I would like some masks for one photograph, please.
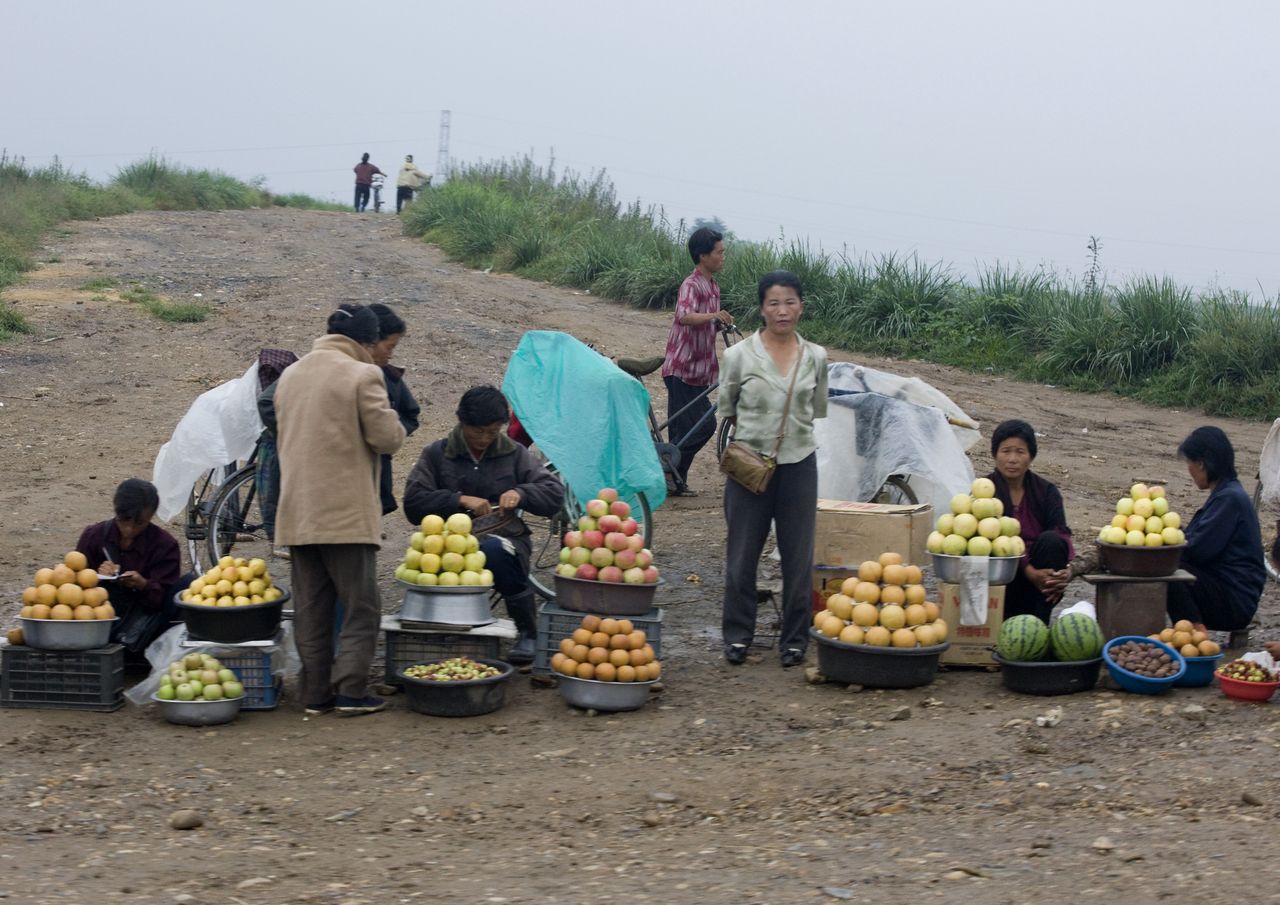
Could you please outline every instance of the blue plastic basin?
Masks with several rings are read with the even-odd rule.
[[[1223,658],[1225,654],[1220,653],[1212,656],[1185,657],[1186,669],[1182,676],[1174,681],[1174,685],[1178,687],[1203,687],[1211,684],[1218,664]]]
[[[1127,635],[1114,638],[1107,642],[1103,649],[1103,659],[1112,678],[1120,687],[1127,691],[1144,694],[1159,694],[1168,691],[1187,671],[1186,659],[1170,646],[1142,635]],[[1130,641],[1134,641],[1157,646],[1170,655],[1174,662],[1178,664],[1178,670],[1171,676],[1156,679],[1140,675],[1117,665],[1111,655],[1112,648]]]

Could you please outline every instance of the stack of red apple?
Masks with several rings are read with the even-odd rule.
[[[567,532],[564,538],[557,574],[564,577],[604,582],[637,584],[657,583],[660,571],[654,566],[652,552],[645,548],[641,527],[631,515],[630,505],[619,499],[616,489],[604,488],[584,506],[586,515],[579,519],[577,530]]]

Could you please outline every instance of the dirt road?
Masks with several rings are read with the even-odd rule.
[[[665,692],[636,714],[588,716],[564,707],[557,692],[519,679],[506,709],[458,722],[412,715],[398,698],[391,713],[358,720],[303,719],[296,700],[214,730],[179,729],[136,707],[109,714],[0,710],[0,893],[10,902],[381,903],[428,901],[780,903],[822,901],[1066,902],[1110,896],[1133,902],[1217,903],[1278,898],[1271,840],[1279,794],[1275,705],[1235,705],[1210,688],[1155,699],[1102,691],[1058,700],[1010,696],[988,671],[948,671],[927,688],[889,693],[807,685],[800,670],[782,671],[774,651],[761,650],[741,669],[722,665],[717,644],[723,525],[710,456],[693,469],[700,497],[669,502],[658,514],[657,556],[670,580],[664,594]],[[411,328],[397,355],[424,406],[424,426],[395,460],[401,478],[425,443],[448,429],[459,392],[477,382],[499,382],[508,356],[524,329],[563,329],[615,356],[660,354],[670,316],[447,263],[437,250],[400,236],[395,217],[273,210],[226,213],[147,213],[73,225],[48,248],[56,259],[8,294],[37,330],[0,348],[0,624],[12,624],[21,587],[73,545],[83,525],[109,515],[111,490],[126,476],[149,476],[155,454],[196,394],[242,372],[263,345],[306,351],[334,303],[385,301],[399,308]],[[1212,420],[1236,441],[1242,475],[1252,475],[1266,425],[1217,419],[913,362],[862,360],[934,383],[986,426],[1019,415],[1042,432],[1037,469],[1064,489],[1070,522],[1089,537],[1133,479],[1159,479],[1187,517],[1202,501],[1173,452],[1189,429]],[[216,310],[203,325],[163,325],[114,293],[80,288],[98,278],[144,285],[176,301],[199,296]],[[1273,585],[1264,598],[1261,636],[1275,637],[1280,605]],[[199,810],[205,826],[185,833],[167,825],[177,808]],[[401,546],[392,539],[382,553],[388,578]],[[396,514],[385,521],[391,539],[408,530]],[[1056,727],[1035,725],[1052,708],[1062,709]],[[387,581],[385,608],[399,605]]]

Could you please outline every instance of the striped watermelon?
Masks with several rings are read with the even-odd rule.
[[[1083,613],[1070,613],[1059,618],[1050,631],[1050,641],[1054,658],[1060,661],[1071,661],[1090,660],[1100,656],[1105,640],[1097,621]]]
[[[997,640],[997,651],[1002,658],[1012,661],[1034,661],[1042,659],[1048,652],[1050,640],[1049,628],[1037,616],[1027,614],[1011,617],[1002,624]]]

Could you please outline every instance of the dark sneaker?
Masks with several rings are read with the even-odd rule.
[[[748,645],[740,643],[736,643],[725,646],[724,655],[727,662],[734,665],[740,665],[746,662],[748,651]]]
[[[790,648],[781,653],[781,665],[785,668],[793,667],[802,664],[805,658],[805,653],[802,649]]]
[[[336,704],[336,698],[331,698],[323,702],[306,705],[304,711],[305,715],[310,716],[316,716],[325,714],[334,711]]]
[[[384,710],[387,706],[386,701],[370,694],[362,698],[356,698],[338,695],[335,701],[337,711],[340,715],[353,716],[375,713]]]

